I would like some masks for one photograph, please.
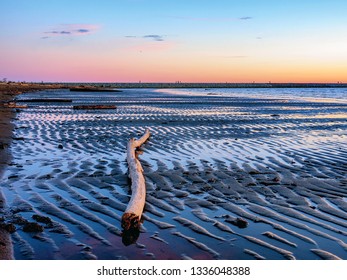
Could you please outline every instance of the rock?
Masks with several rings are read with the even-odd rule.
[[[0,228],[1,228],[5,230],[10,233],[14,233],[16,230],[16,228],[14,224],[12,223],[2,223],[0,224]]]
[[[24,218],[19,215],[14,215],[12,219],[12,222],[15,224],[20,225],[24,225],[28,223],[28,221]]]
[[[248,226],[248,222],[245,219],[237,217],[236,219],[231,217],[229,217],[225,219],[225,221],[230,223],[240,228],[246,228]]]
[[[248,225],[248,223],[245,219],[241,218],[237,217],[239,218],[236,218],[235,225],[239,227],[240,228],[246,228]]]
[[[29,222],[24,225],[23,230],[25,232],[43,232],[44,229],[43,226],[42,226],[35,222]]]
[[[35,214],[32,217],[35,221],[40,222],[46,224],[51,224],[54,222],[51,220],[52,219],[48,217]]]

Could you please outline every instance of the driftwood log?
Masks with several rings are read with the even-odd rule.
[[[115,109],[117,108],[116,105],[103,105],[97,104],[95,105],[75,105],[74,104],[73,109],[78,110],[89,110],[93,109],[91,110],[106,109]]]
[[[140,221],[145,203],[146,192],[145,181],[143,174],[143,169],[140,162],[137,157],[135,152],[136,148],[140,147],[149,138],[150,134],[149,128],[147,129],[143,136],[137,140],[133,138],[129,140],[127,147],[127,160],[129,171],[129,177],[131,180],[131,189],[132,193],[131,198],[125,211],[122,217],[121,225],[123,229],[127,231],[133,229],[137,229],[140,225]]]

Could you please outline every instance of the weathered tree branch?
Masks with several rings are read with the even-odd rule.
[[[131,180],[131,187],[132,195],[127,207],[122,217],[122,229],[127,230],[137,228],[140,226],[140,221],[145,203],[146,192],[145,181],[143,174],[143,169],[139,160],[138,161],[135,150],[139,147],[149,138],[150,134],[149,129],[147,129],[143,136],[137,140],[133,138],[129,140],[127,147],[127,160],[129,171],[129,177]]]

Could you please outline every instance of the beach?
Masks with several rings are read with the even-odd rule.
[[[0,83],[0,178],[2,177],[4,170],[10,162],[11,158],[10,146],[13,138],[13,121],[15,120],[16,112],[16,108],[9,108],[7,103],[13,101],[16,97],[18,95],[24,92],[29,92],[46,89],[55,89],[62,88],[62,85],[54,84],[47,84],[17,83]],[[9,259],[13,258],[13,253],[10,236],[8,231],[0,227],[0,259]],[[4,210],[6,201],[0,188],[0,210],[1,218]]]
[[[347,132],[347,103],[345,99],[326,98],[324,89],[312,89],[312,95],[302,97],[300,89],[284,90],[266,96],[268,89],[246,91],[241,89],[229,91],[221,89],[180,90],[164,89],[124,89],[118,92],[71,92],[66,87],[16,94],[16,104],[27,105],[27,108],[1,108],[1,139],[4,149],[0,149],[2,162],[1,189],[3,205],[0,209],[2,223],[12,227],[14,231],[1,230],[0,235],[5,237],[8,244],[10,236],[13,246],[7,254],[16,259],[258,259],[286,260],[347,259]],[[129,138],[140,137],[148,127],[151,132],[150,138],[138,152],[146,183],[146,202],[140,231],[122,232],[121,217],[130,199],[130,186],[127,174],[126,147]],[[107,109],[82,109],[86,106],[101,104]],[[13,100],[14,94],[6,97]]]
[[[2,176],[3,171],[7,166],[10,159],[10,154],[9,149],[12,139],[12,133],[13,127],[12,122],[15,114],[13,109],[5,108],[3,105],[3,103],[10,101],[17,95],[21,93],[20,87],[8,85],[1,82],[0,87],[0,148],[0,179]],[[0,227],[0,259],[13,259],[13,253],[10,236],[8,232],[4,229]],[[5,206],[5,199],[2,193],[2,189],[0,189],[0,209],[1,219]]]

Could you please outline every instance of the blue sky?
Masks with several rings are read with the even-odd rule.
[[[0,47],[0,76],[15,80],[96,81],[136,81],[140,80],[157,81],[246,81],[329,81],[333,82],[345,79],[347,73],[343,66],[347,64],[347,18],[345,14],[347,7],[347,1],[314,1],[310,0],[272,1],[231,0],[211,1],[107,0],[103,1],[8,1],[0,0],[1,5],[0,30],[0,39],[2,43]]]

